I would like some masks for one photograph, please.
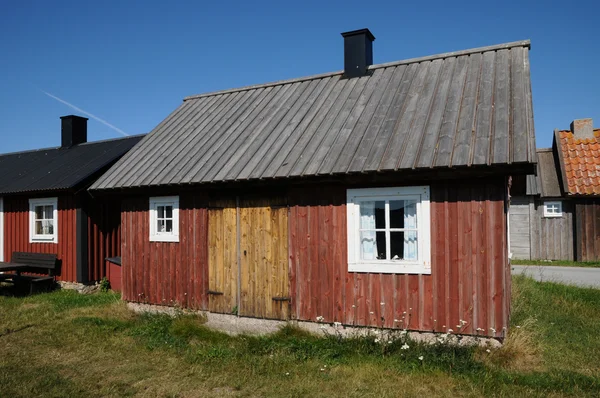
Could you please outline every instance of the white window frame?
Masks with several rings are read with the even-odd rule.
[[[165,196],[163,197],[151,197],[149,203],[150,241],[157,242],[179,242],[179,196]],[[173,224],[173,230],[170,232],[161,232],[157,231],[157,206],[173,206],[173,212],[172,216]]]
[[[29,239],[30,243],[58,243],[58,212],[57,197],[51,198],[29,199]],[[35,234],[35,206],[53,206],[53,235],[45,234]]]
[[[410,274],[431,274],[430,190],[429,186],[413,186],[408,187],[364,188],[347,190],[347,226],[348,272],[387,273]],[[361,260],[360,251],[360,235],[359,231],[360,215],[360,207],[358,203],[362,201],[389,200],[418,200],[416,205],[418,238],[417,243],[417,260]],[[386,218],[389,217],[386,211]]]
[[[554,201],[544,201],[543,205],[544,209],[544,217],[549,218],[555,218],[562,217],[563,215],[562,205],[562,201],[552,200]],[[557,212],[549,212],[548,210],[548,206],[557,206],[558,210]]]

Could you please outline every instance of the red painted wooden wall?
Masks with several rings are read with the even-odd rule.
[[[478,327],[486,330],[484,334],[502,336],[503,328],[507,327],[510,308],[510,272],[507,255],[507,234],[505,209],[506,187],[504,177],[485,181],[437,183],[431,185],[431,234],[432,266],[431,275],[348,273],[347,267],[346,188],[318,189],[303,187],[289,191],[289,236],[291,313],[294,318],[313,321],[320,315],[328,322],[338,321],[348,325],[384,325],[421,330],[445,331],[450,328],[456,331],[461,320],[467,322],[462,329],[462,333],[475,334]],[[149,242],[148,197],[124,200],[122,210],[122,232],[123,298],[132,301],[206,309],[208,284],[207,212],[206,203],[201,197],[180,196],[180,243]]]
[[[72,195],[58,196],[58,243],[29,243],[29,196],[14,196],[4,197],[4,215],[5,219],[4,228],[4,258],[8,261],[14,251],[45,253],[51,253],[56,254],[61,263],[60,270],[57,280],[73,282],[77,281],[76,262],[76,244],[77,240],[76,231],[76,198]],[[105,277],[105,258],[120,255],[120,202],[105,202],[95,199],[87,199],[85,207],[88,217],[88,281],[97,281]],[[49,194],[42,197],[53,197]]]
[[[118,291],[122,291],[122,269],[121,265],[115,264],[109,261],[105,261],[106,277],[110,282],[110,286],[111,290]]]
[[[351,273],[347,271],[346,190],[342,189],[325,191],[309,190],[321,193],[319,198],[307,198],[305,188],[291,194],[290,233],[290,260],[292,309],[300,320],[314,320],[321,315],[327,323],[337,321],[349,325],[381,325],[421,330],[446,331],[450,328],[457,332],[461,320],[466,321],[461,332],[475,335],[477,328],[485,329],[485,333],[500,336],[508,325],[510,290],[510,276],[507,256],[505,204],[505,185],[503,179],[487,183],[452,183],[431,185],[431,275],[380,274],[374,273]]]
[[[132,301],[166,305],[177,305],[188,308],[199,309],[207,309],[208,274],[207,229],[208,214],[205,201],[200,196],[181,196],[180,201],[180,243],[164,242],[149,242],[149,198],[125,199],[122,204],[121,222],[122,230],[122,275],[123,299]]]
[[[121,256],[121,227],[120,229],[121,216],[120,212],[121,206],[119,201],[106,201],[98,199],[87,199],[85,208],[88,218],[88,275],[90,281],[100,281],[106,274],[106,266],[105,259],[109,257]]]
[[[76,281],[76,212],[75,201],[72,196],[58,196],[58,243],[29,243],[29,197],[4,197],[4,254],[6,261],[10,260],[13,251],[45,253],[56,254],[61,263],[60,273],[56,280],[65,281]]]

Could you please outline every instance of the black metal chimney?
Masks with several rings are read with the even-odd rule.
[[[66,148],[87,142],[87,118],[73,115],[60,117],[61,121],[61,147]]]
[[[372,33],[367,28],[343,33],[344,41],[344,77],[349,78],[358,77],[366,75],[368,68],[373,62],[372,47],[372,43],[375,39]]]

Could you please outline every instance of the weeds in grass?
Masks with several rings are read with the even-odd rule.
[[[447,344],[447,339],[458,339],[452,334],[440,334],[434,343],[413,341],[410,334],[400,330],[378,333],[342,337],[341,325],[334,324],[326,336],[317,336],[289,325],[270,336],[231,336],[205,328],[205,318],[178,310],[175,316],[131,313],[111,292],[86,296],[71,292],[57,292],[25,298],[0,298],[0,311],[12,311],[12,318],[0,317],[0,329],[20,330],[0,337],[0,354],[4,358],[0,368],[0,396],[200,396],[236,394],[247,396],[320,396],[331,395],[378,396],[416,395],[475,396],[595,396],[600,389],[600,367],[596,360],[600,349],[596,331],[600,318],[600,292],[551,284],[542,284],[520,277],[514,279],[513,325],[501,349],[495,350],[488,348]],[[30,325],[33,318],[34,326],[21,330],[22,325]],[[36,360],[22,362],[25,357]]]

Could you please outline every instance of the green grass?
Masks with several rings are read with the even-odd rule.
[[[487,353],[485,349],[409,343],[410,349],[402,351],[400,342],[383,346],[371,338],[339,339],[335,336],[319,337],[288,326],[269,336],[230,336],[205,328],[201,316],[183,315],[173,318],[165,315],[133,314],[113,292],[84,296],[68,290],[22,298],[0,296],[0,397],[113,397],[130,396],[153,397],[254,396],[298,397],[307,396],[474,396],[597,396],[600,389],[600,345],[598,327],[600,323],[600,291],[538,282],[522,277],[514,277],[513,326],[503,348]]]
[[[552,266],[575,267],[579,267],[600,268],[600,262],[580,262],[561,260],[528,260],[512,259],[511,262],[512,265],[533,265]]]

